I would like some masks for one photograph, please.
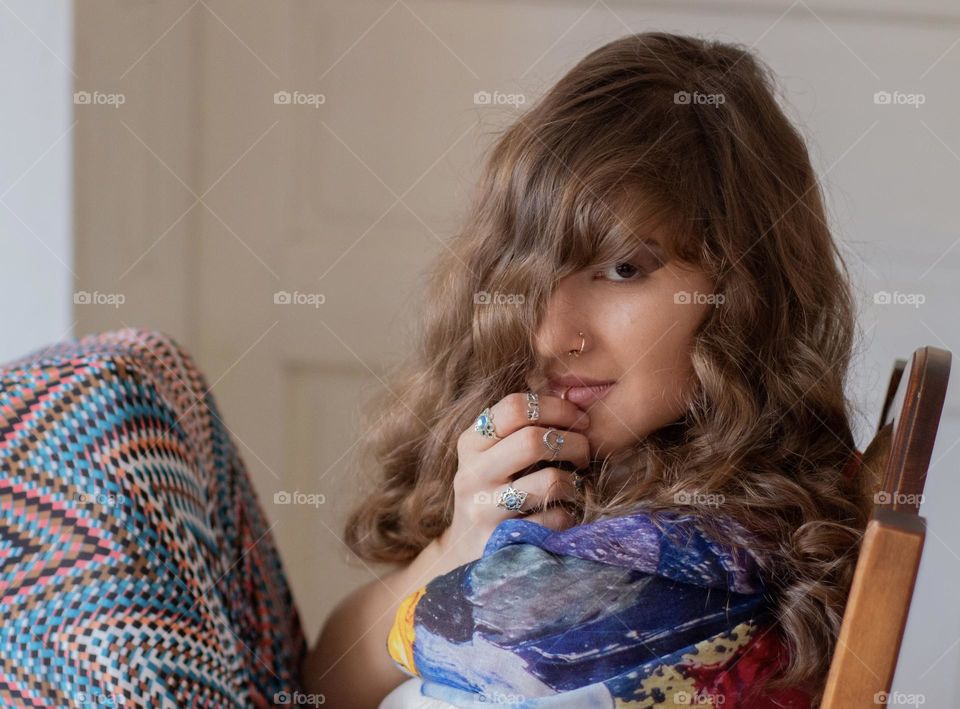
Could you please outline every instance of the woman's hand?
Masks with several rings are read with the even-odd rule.
[[[453,520],[438,540],[447,566],[455,567],[481,557],[483,549],[493,530],[502,520],[520,516],[555,530],[566,529],[577,522],[565,506],[548,504],[554,501],[572,501],[577,496],[572,472],[555,467],[545,467],[513,479],[519,472],[541,460],[570,461],[576,468],[587,467],[590,458],[589,443],[583,432],[589,425],[588,414],[570,402],[555,396],[541,395],[539,399],[540,417],[533,421],[528,419],[528,402],[526,393],[511,393],[491,407],[494,429],[501,440],[485,437],[472,426],[460,435],[457,446],[459,466],[453,482],[455,496]],[[497,505],[500,494],[508,485],[528,493],[520,512],[513,512]],[[551,426],[563,433],[564,442],[556,457],[543,441],[543,436]]]

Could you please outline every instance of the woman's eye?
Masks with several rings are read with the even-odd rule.
[[[595,278],[604,278],[613,282],[623,282],[633,280],[642,280],[647,274],[641,272],[639,268],[628,262],[619,262],[603,270],[599,270],[595,272]]]

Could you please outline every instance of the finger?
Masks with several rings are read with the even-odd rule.
[[[561,429],[585,430],[589,425],[589,415],[572,403],[553,395],[538,395],[539,415],[536,419],[529,418],[530,406],[525,392],[516,392],[508,395],[491,407],[492,422],[495,433],[502,440],[518,430],[531,425],[539,425]],[[460,436],[465,451],[483,451],[489,449],[499,442],[495,438],[487,437],[475,430],[475,423]]]
[[[556,505],[552,505],[544,510],[531,514],[523,518],[537,523],[552,530],[558,531],[572,527],[579,523],[579,516],[563,505]]]
[[[487,479],[496,484],[506,482],[510,476],[539,461],[568,461],[578,468],[584,468],[588,466],[590,459],[589,441],[585,435],[573,431],[559,430],[550,436],[551,441],[558,441],[557,434],[561,435],[563,439],[559,452],[555,453],[549,449],[543,439],[549,429],[538,426],[527,426],[513,433],[486,451],[480,453],[477,459],[477,469],[482,470]]]
[[[573,474],[568,471],[553,467],[547,467],[533,472],[517,479],[510,483],[512,487],[527,493],[522,509],[523,512],[535,512],[546,508],[551,502],[562,501],[574,501],[577,496]],[[495,494],[499,498],[500,489],[496,489]]]

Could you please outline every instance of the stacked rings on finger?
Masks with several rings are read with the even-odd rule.
[[[474,430],[480,433],[485,437],[499,440],[502,438],[497,435],[494,426],[493,415],[490,407],[486,407],[477,418],[475,421]]]
[[[496,506],[504,508],[512,512],[520,512],[528,493],[508,485],[506,489],[500,492]]]
[[[545,445],[552,453],[551,459],[555,459],[559,453],[564,443],[564,436],[555,428],[549,428],[544,434],[542,438]],[[551,436],[556,436],[552,441]]]
[[[533,392],[527,392],[527,419],[530,421],[536,421],[540,419],[539,397],[537,393]]]

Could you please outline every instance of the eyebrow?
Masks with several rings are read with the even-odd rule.
[[[671,255],[667,248],[657,239],[653,237],[641,237],[633,253],[640,257],[655,258],[658,264],[657,268],[664,266],[667,262],[671,260]]]
[[[662,252],[664,248],[659,240],[653,237],[642,237],[635,240],[637,248],[641,246],[650,246]]]

